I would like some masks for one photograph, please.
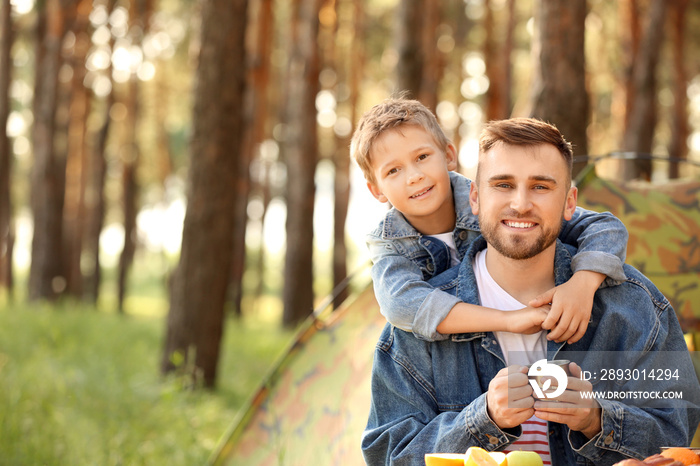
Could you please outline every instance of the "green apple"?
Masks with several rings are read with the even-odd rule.
[[[535,452],[529,451],[511,451],[506,456],[508,466],[543,466],[543,462],[539,454]]]

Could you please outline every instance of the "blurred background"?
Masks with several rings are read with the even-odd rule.
[[[360,114],[386,97],[405,90],[431,108],[459,150],[460,172],[474,177],[479,129],[486,120],[529,115],[553,122],[574,145],[576,174],[593,165],[600,178],[658,183],[700,176],[700,0],[442,0],[0,0],[0,328],[0,452],[14,464],[81,462],[116,464],[147,458],[187,464],[204,458],[246,395],[297,328],[317,308],[340,303],[354,290],[368,285],[364,236],[387,210],[368,193],[361,172],[349,159],[349,141]],[[131,414],[152,410],[156,400],[164,406],[142,430],[127,435]],[[85,398],[104,388],[107,367],[113,389],[94,407],[103,417],[86,415]],[[181,421],[183,434],[163,442],[150,436],[165,426],[176,429]],[[116,442],[116,458],[89,445],[91,436],[100,444]],[[40,425],[53,434],[36,438],[29,433]],[[183,388],[209,388],[202,394],[183,394]],[[63,392],[41,389],[60,380]],[[361,277],[354,286],[346,286],[350,276]],[[202,410],[210,413],[202,429]]]

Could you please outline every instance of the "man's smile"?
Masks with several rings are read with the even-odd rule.
[[[502,221],[502,223],[511,228],[518,229],[527,229],[535,227],[538,223],[531,222],[515,221],[506,220]]]

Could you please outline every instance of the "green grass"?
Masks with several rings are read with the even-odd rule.
[[[54,306],[26,304],[4,304],[0,303],[0,464],[25,465],[45,464],[148,465],[156,464],[183,465],[203,464],[246,400],[288,343],[291,334],[260,318],[227,322],[217,391],[183,390],[176,378],[161,379],[158,371],[165,323],[162,315],[125,315],[65,304]]]

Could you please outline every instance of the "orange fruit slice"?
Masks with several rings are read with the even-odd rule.
[[[500,466],[506,466],[507,464],[507,457],[505,453],[501,452],[489,452],[489,455],[495,460],[497,465]]]
[[[431,453],[425,455],[425,462],[426,466],[464,466],[466,458],[466,454],[444,453]]]
[[[499,466],[499,462],[485,450],[479,447],[470,447],[466,453],[466,459],[463,466]]]
[[[696,453],[688,448],[680,447],[671,447],[661,452],[662,456],[673,459],[680,462],[685,466],[695,465],[700,464],[700,456]]]

